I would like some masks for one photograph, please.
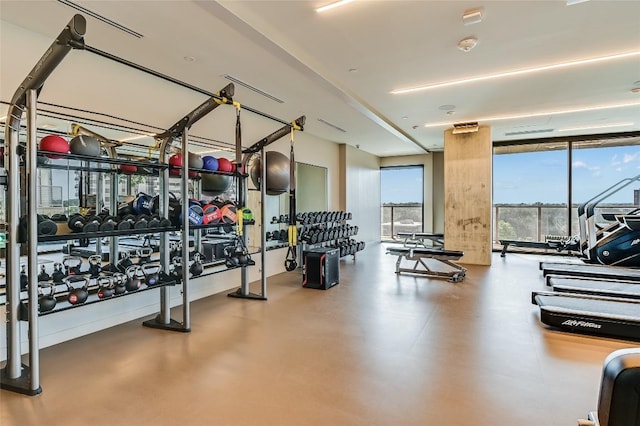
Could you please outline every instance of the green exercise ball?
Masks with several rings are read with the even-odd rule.
[[[203,195],[208,196],[214,196],[222,194],[230,188],[232,181],[232,177],[227,175],[210,174],[206,173],[201,173],[201,188]]]

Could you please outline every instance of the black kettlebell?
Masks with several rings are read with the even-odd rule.
[[[193,257],[194,261],[190,266],[189,270],[193,277],[194,276],[198,276],[202,274],[203,272],[203,264],[201,260],[201,255],[199,252],[195,252]]]
[[[182,279],[182,258],[179,256],[175,256],[171,259],[170,274],[170,275],[174,280],[179,281]]]
[[[103,276],[98,278],[97,282],[99,287],[97,294],[100,299],[108,298],[113,296],[115,292],[112,277]]]
[[[151,287],[159,284],[160,278],[159,274],[161,269],[161,265],[155,265],[147,264],[141,267],[142,272],[145,278],[145,282],[147,286]]]
[[[73,277],[73,283],[71,282],[72,278],[70,277],[65,278],[64,282],[67,287],[69,291],[67,299],[72,305],[76,305],[84,303],[87,299],[89,294],[88,289],[89,279],[82,277]],[[81,282],[84,284],[80,287],[75,287],[72,285]]]
[[[126,269],[125,273],[127,277],[126,283],[125,284],[126,290],[131,292],[136,291],[140,288],[143,283],[141,279],[138,275],[138,270],[141,268],[137,265],[132,265]]]
[[[81,274],[80,270],[83,261],[82,258],[75,256],[66,256],[62,263],[66,270],[66,275],[68,276],[73,275],[77,275]]]
[[[40,273],[38,275],[38,281],[40,282],[47,281],[51,280],[51,277],[46,271],[45,265],[41,265]]]
[[[93,255],[88,258],[89,263],[89,267],[88,271],[90,275],[91,278],[98,278],[102,270],[102,266],[101,265],[102,259],[101,255]]]
[[[63,280],[66,276],[67,275],[63,272],[61,263],[54,263],[54,270],[51,276],[54,284],[59,284],[63,282]]]
[[[128,252],[124,252],[122,253],[121,254],[122,259],[118,262],[117,267],[120,272],[125,273],[128,268],[133,265],[133,263],[130,258],[130,253]]]
[[[26,265],[21,265],[20,284],[20,289],[22,290],[26,290],[28,286],[28,277],[26,273]]]
[[[128,280],[127,276],[123,273],[113,273],[112,279],[113,285],[114,295],[118,295],[123,294],[126,292],[126,284]]]
[[[39,312],[46,312],[50,311],[54,309],[56,305],[56,299],[54,295],[55,293],[55,286],[51,284],[45,284],[38,287],[39,297],[38,302]],[[45,295],[41,292],[43,287],[49,287],[49,293]]]

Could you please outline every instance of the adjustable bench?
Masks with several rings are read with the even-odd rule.
[[[431,241],[432,245],[442,247],[444,246],[444,234],[424,233],[420,233],[398,232],[397,235],[400,238],[404,239],[403,243],[404,247],[416,247],[421,246],[425,248],[431,248],[424,243],[427,241]]]
[[[452,282],[458,282],[464,280],[467,269],[453,262],[460,259],[465,254],[461,251],[457,251],[431,248],[404,248],[387,248],[387,254],[397,255],[398,257],[396,264],[396,274],[405,273],[418,274],[436,278],[445,278]],[[412,268],[403,268],[400,266],[403,258],[414,263]],[[434,264],[445,267],[443,269],[430,267],[427,262]]]

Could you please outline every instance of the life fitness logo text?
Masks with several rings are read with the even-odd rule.
[[[599,324],[594,323],[590,322],[574,320],[567,320],[562,323],[562,325],[573,327],[577,327],[592,328],[600,329],[602,326]]]

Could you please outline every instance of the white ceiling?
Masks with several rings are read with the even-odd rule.
[[[215,93],[227,84],[224,74],[232,75],[284,101],[280,104],[236,84],[236,101],[288,121],[307,115],[306,133],[328,140],[357,146],[377,156],[407,155],[442,149],[444,132],[454,122],[478,121],[491,126],[494,140],[601,133],[640,131],[640,93],[632,93],[633,87],[640,87],[640,56],[399,95],[390,94],[392,90],[629,52],[640,52],[640,1],[590,1],[568,6],[565,1],[357,1],[321,14],[314,9],[332,0],[296,1],[79,1],[75,3],[144,35],[138,39],[88,16],[85,43]],[[205,100],[206,96],[144,74],[86,52],[74,51],[53,74],[39,98],[44,101],[115,115],[165,129]],[[76,11],[57,1],[1,1],[0,98],[9,101],[15,89]],[[234,108],[221,108],[194,126],[193,133],[222,141],[233,141]],[[244,111],[242,128],[246,144],[251,144],[282,125]],[[483,22],[465,27],[461,19],[465,10],[484,7]],[[478,45],[468,53],[458,50],[455,43],[469,35],[478,38]],[[628,126],[579,131],[558,131],[563,128],[622,123],[634,123]],[[623,104],[631,106],[562,114],[557,111]],[[533,118],[495,120],[491,117],[543,113]],[[442,105],[455,105],[453,116],[440,109]],[[345,133],[319,122],[319,118],[341,128]],[[423,125],[441,123],[433,128]]]

